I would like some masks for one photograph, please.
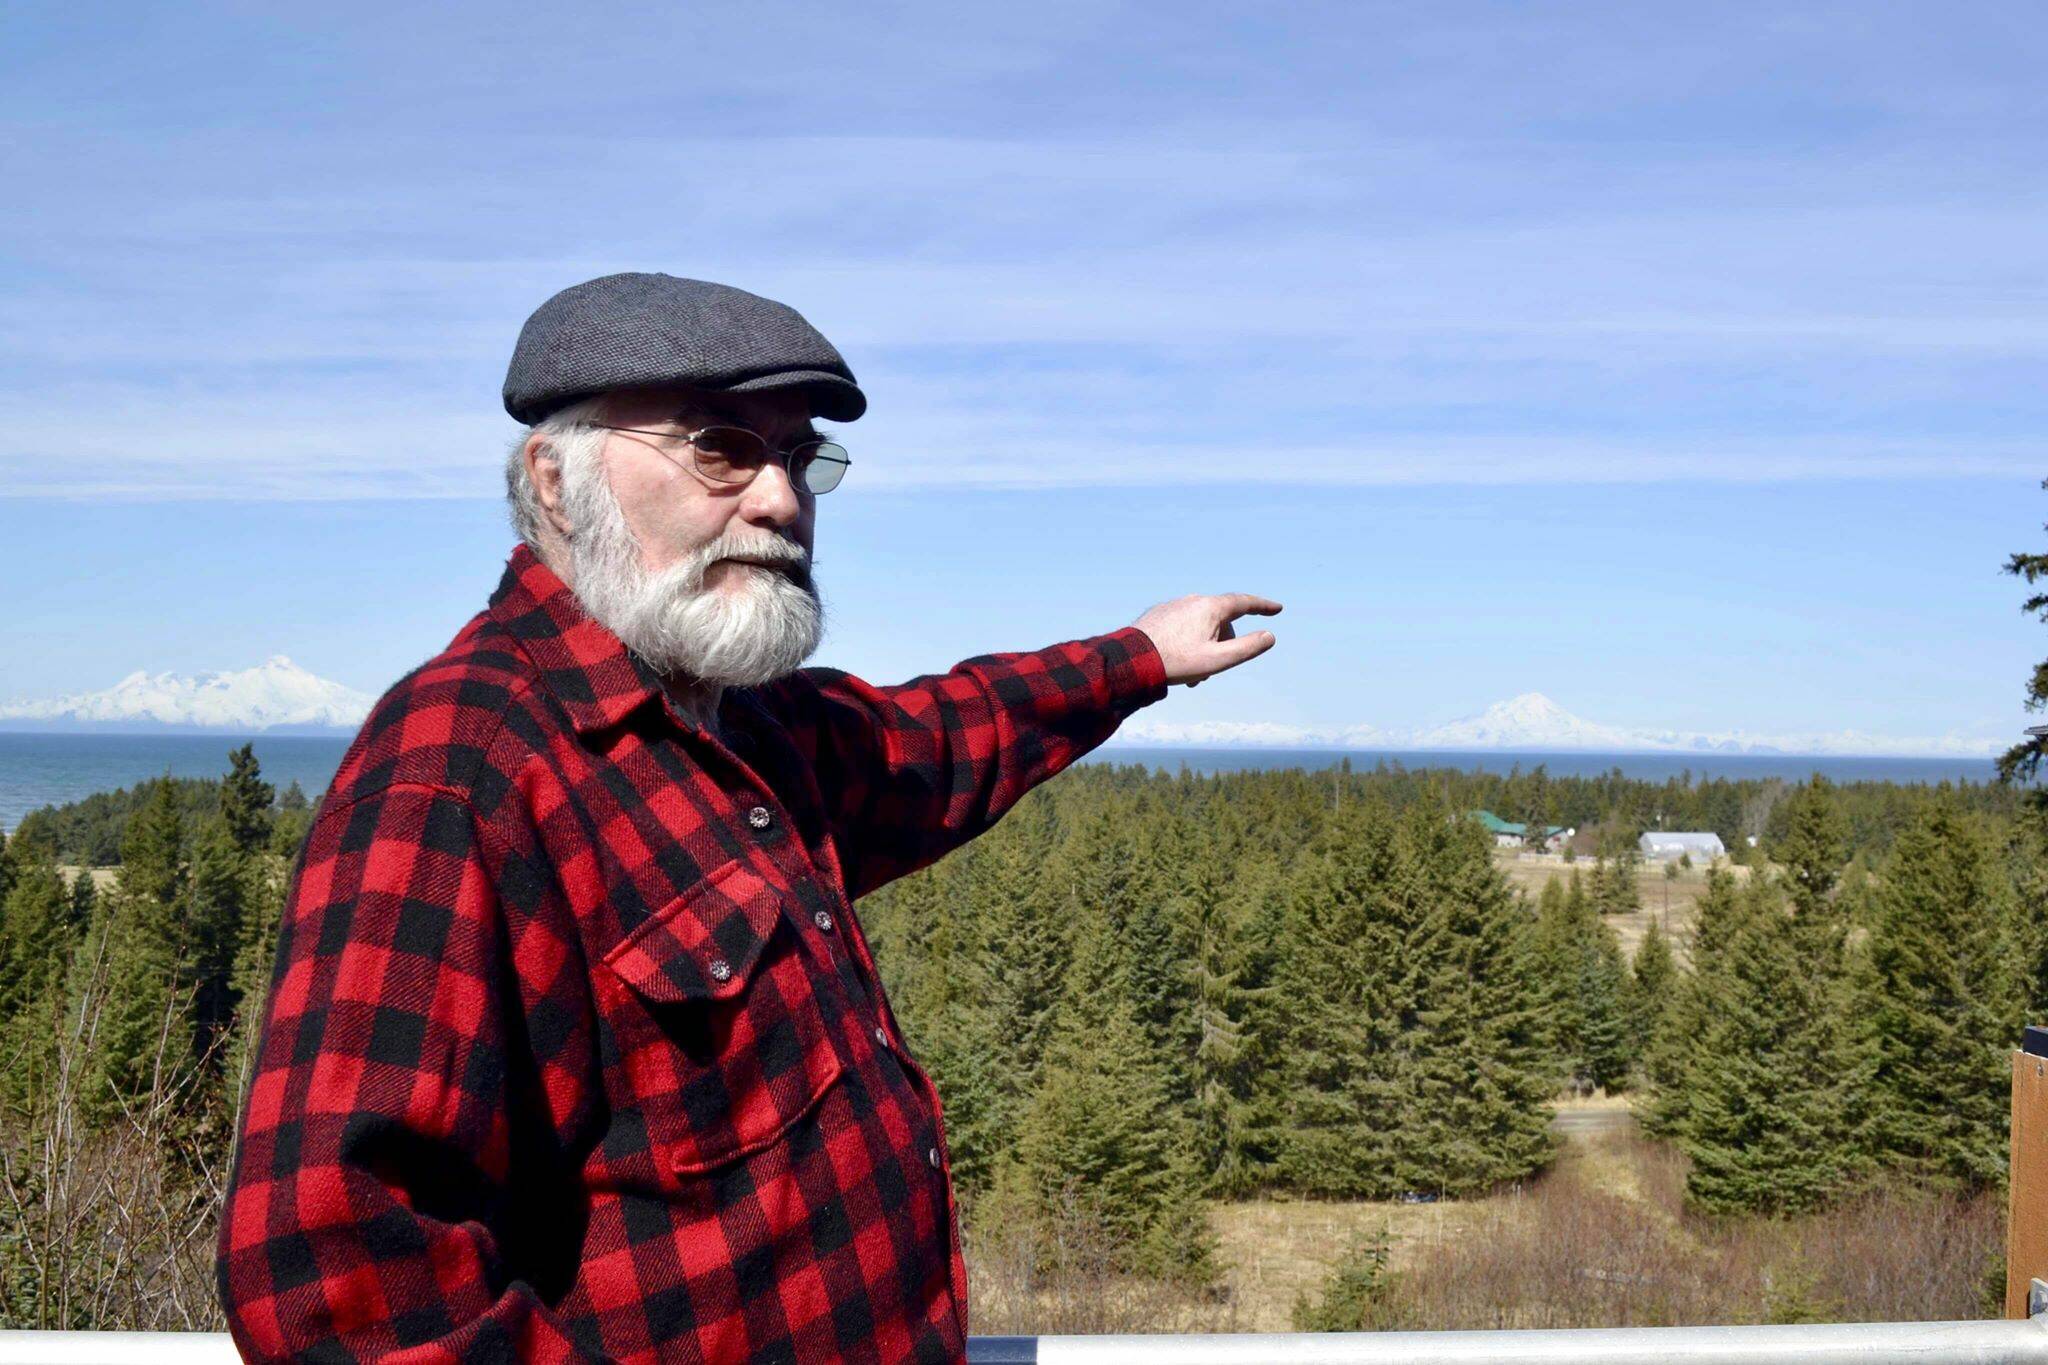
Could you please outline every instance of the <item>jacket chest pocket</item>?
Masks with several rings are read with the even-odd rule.
[[[819,993],[831,984],[810,966],[783,909],[781,893],[735,858],[650,917],[603,957],[604,966],[624,988],[605,991],[613,1053],[605,1061],[613,1078],[615,1107],[637,1113],[656,1159],[679,1176],[699,1173],[771,1145],[817,1104],[843,1070]]]

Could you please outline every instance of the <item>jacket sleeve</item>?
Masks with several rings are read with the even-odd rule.
[[[407,1361],[590,1359],[568,1340],[534,1289],[516,1276],[504,1251],[512,1210],[512,1116],[525,1099],[508,1082],[507,936],[469,807],[456,794],[404,784],[321,808],[285,906],[275,968],[221,1224],[216,1277],[233,1338],[247,1359],[382,1359],[403,1351]]]
[[[773,685],[774,699],[792,738],[813,762],[852,899],[927,865],[988,828],[1031,788],[1061,771],[1110,736],[1128,715],[1166,695],[1164,664],[1150,638],[1136,626],[1031,652],[971,657],[943,675],[927,675],[896,686],[876,686],[835,669],[807,668]]]

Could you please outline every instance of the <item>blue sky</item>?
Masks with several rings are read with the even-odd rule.
[[[1997,566],[2048,521],[2048,304],[2046,16],[2015,4],[693,6],[358,5],[303,21],[272,5],[16,10],[6,22],[0,209],[0,560],[15,624],[0,660],[0,698],[98,689],[131,670],[243,668],[275,653],[371,693],[435,650],[483,600],[510,542],[496,494],[509,423],[496,394],[520,320],[555,288],[619,268],[721,279],[792,303],[840,344],[871,397],[847,483],[821,505],[817,567],[834,623],[820,659],[882,681],[1121,625],[1163,596],[1246,588],[1288,603],[1267,659],[1158,708],[1169,719],[1423,726],[1529,689],[1613,725],[2005,736],[2047,638]]]

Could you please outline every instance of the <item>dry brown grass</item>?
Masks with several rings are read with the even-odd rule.
[[[1639,1175],[1637,1198],[1599,1184],[1600,1162],[1568,1162],[1516,1195],[1496,1202],[1470,1237],[1417,1256],[1387,1292],[1386,1319],[1404,1329],[1441,1330],[1824,1321],[1939,1320],[1996,1315],[1995,1288],[2004,1233],[2004,1204],[1995,1196],[1966,1197],[1881,1189],[1826,1213],[1800,1219],[1703,1220],[1682,1210],[1683,1161],[1660,1145],[1626,1135],[1601,1140],[1620,1147]]]
[[[1226,1282],[1200,1287],[1125,1273],[1119,1269],[1123,1249],[1072,1199],[1034,1219],[979,1219],[965,1222],[972,1331],[981,1335],[1112,1334],[1151,1332],[1222,1333],[1247,1330],[1239,1321],[1235,1296]]]
[[[1211,1206],[1211,1222],[1220,1239],[1226,1282],[1245,1331],[1271,1332],[1292,1330],[1290,1314],[1298,1295],[1314,1296],[1344,1251],[1385,1225],[1393,1236],[1390,1267],[1397,1272],[1414,1264],[1431,1249],[1465,1242],[1487,1221],[1494,1200],[1445,1201],[1433,1204],[1409,1205],[1378,1201],[1329,1202],[1257,1200]]]
[[[1484,1198],[1434,1204],[1260,1200],[1211,1206],[1224,1264],[1223,1293],[1238,1331],[1289,1331],[1298,1298],[1316,1299],[1344,1255],[1383,1228],[1388,1233],[1390,1282],[1380,1324],[1415,1330],[1740,1323],[1810,1320],[1943,1320],[1996,1314],[2005,1210],[1997,1196],[1968,1198],[1883,1189],[1820,1215],[1801,1219],[1704,1220],[1684,1209],[1685,1158],[1668,1144],[1651,1141],[1627,1124],[1575,1129],[1556,1166],[1533,1180]],[[1626,1111],[1626,1100],[1603,1096],[1560,1104],[1560,1110],[1598,1115]],[[1190,1304],[1177,1303],[1161,1323],[1199,1321]]]
[[[1676,878],[1666,879],[1663,863],[1643,863],[1638,870],[1639,910],[1608,917],[1607,922],[1615,929],[1624,951],[1631,957],[1653,919],[1672,941],[1678,960],[1685,961],[1686,939],[1694,920],[1696,903],[1705,893],[1708,871],[1705,867],[1681,868]],[[1496,849],[1494,862],[1511,884],[1534,901],[1553,878],[1568,881],[1574,870],[1589,879],[1595,862],[1584,857],[1567,864],[1560,855]],[[1720,866],[1739,881],[1747,879],[1752,869],[1723,861]]]

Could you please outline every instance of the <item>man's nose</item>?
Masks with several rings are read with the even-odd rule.
[[[783,459],[770,458],[758,472],[747,488],[742,512],[748,519],[782,527],[792,524],[801,513],[801,503]]]

